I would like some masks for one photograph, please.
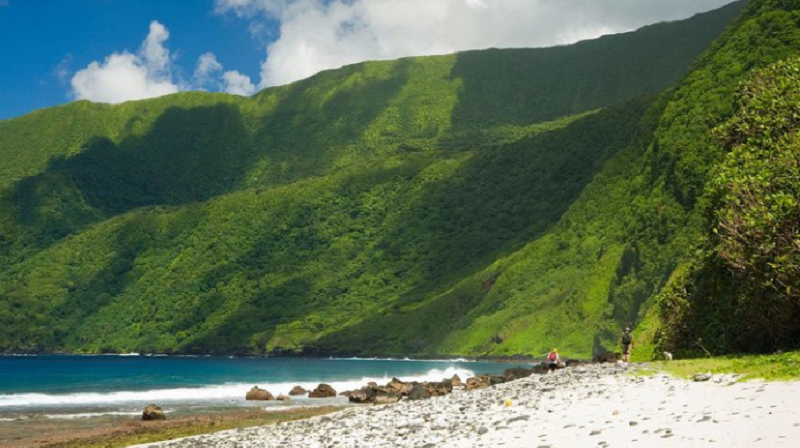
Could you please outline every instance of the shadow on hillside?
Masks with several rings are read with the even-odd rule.
[[[412,61],[408,59],[395,61],[390,77],[379,79],[370,77],[364,64],[347,66],[335,71],[329,71],[286,87],[287,93],[281,97],[276,109],[260,123],[260,130],[254,139],[260,146],[270,148],[270,155],[273,161],[269,178],[283,183],[307,177],[328,174],[346,150],[358,151],[356,144],[362,140],[366,131],[389,106],[391,102],[408,82],[409,71]]]
[[[146,135],[128,138],[117,144],[107,138],[93,138],[80,153],[72,158],[53,160],[44,173],[21,180],[13,188],[11,197],[17,210],[16,221],[27,230],[26,241],[28,247],[42,248],[99,220],[140,207],[158,205],[170,205],[201,201],[230,190],[239,184],[255,156],[252,143],[239,109],[231,104],[189,109],[169,108],[159,117]]]
[[[501,125],[522,125],[551,121],[558,118],[625,102],[644,94],[656,93],[675,85],[687,73],[694,62],[741,12],[747,2],[733,2],[725,7],[681,21],[655,24],[630,33],[611,35],[566,46],[548,48],[469,51],[458,54],[450,77],[463,81],[457,104],[452,116],[452,128],[455,132]]]

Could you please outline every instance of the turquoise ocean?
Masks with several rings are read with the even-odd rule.
[[[330,384],[338,392],[359,388],[371,381],[386,383],[394,376],[404,381],[439,381],[457,374],[463,380],[477,374],[496,374],[517,364],[455,360],[364,359],[356,358],[341,359],[192,357],[188,356],[142,356],[131,355],[72,355],[0,356],[0,424],[29,419],[80,419],[107,416],[134,417],[141,414],[142,408],[149,403],[159,404],[167,413],[182,415],[207,412],[214,409],[231,409],[256,406],[279,410],[291,406],[334,405],[347,404],[347,398],[313,399],[298,396],[290,402],[247,402],[244,398],[247,391],[255,385],[268,390],[274,395],[287,394],[296,384],[310,390],[320,383]]]

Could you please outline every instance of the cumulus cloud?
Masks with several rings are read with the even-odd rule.
[[[257,91],[257,87],[254,85],[249,77],[235,70],[227,71],[223,74],[224,91],[231,94],[246,96],[249,96],[253,94]]]
[[[215,55],[211,52],[207,52],[199,57],[197,65],[193,77],[194,82],[201,88],[212,84],[216,81],[218,74],[222,72],[223,67],[217,60]]]
[[[172,81],[169,50],[163,45],[169,36],[167,29],[156,20],[150,23],[149,32],[137,54],[133,54],[126,51],[110,55],[102,62],[95,61],[76,73],[72,78],[71,82],[74,98],[109,103],[117,103],[125,101],[155,97],[177,92],[181,89]]]
[[[464,50],[494,47],[538,47],[569,43],[606,34],[631,30],[653,22],[679,19],[724,5],[732,0],[407,0],[216,0],[216,12],[232,12],[251,21],[251,30],[259,30],[258,22],[280,21],[280,37],[267,47],[267,56],[261,67],[261,87],[283,84],[307,77],[320,71],[366,60],[449,53]]]

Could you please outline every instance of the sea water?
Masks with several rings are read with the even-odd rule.
[[[396,376],[404,381],[440,381],[456,374],[463,380],[477,374],[496,374],[513,365],[501,363],[440,360],[348,359],[185,357],[101,355],[92,356],[41,355],[37,356],[0,356],[0,423],[31,418],[64,419],[78,419],[105,416],[141,416],[142,407],[151,403],[159,404],[167,413],[187,414],[205,412],[212,408],[243,408],[255,406],[277,410],[298,406],[347,404],[347,398],[311,399],[304,396],[295,397],[289,402],[247,402],[244,398],[247,391],[256,385],[276,395],[287,394],[297,384],[310,391],[320,383],[328,383],[338,392],[360,388],[372,380],[383,385]]]

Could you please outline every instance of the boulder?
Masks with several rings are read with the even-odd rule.
[[[146,421],[159,420],[166,420],[166,416],[160,407],[153,404],[149,404],[151,405],[146,406],[143,412],[142,416],[142,420]]]
[[[431,396],[444,396],[452,392],[453,389],[452,384],[448,381],[444,381],[442,382],[431,382],[424,385],[426,389],[427,389]]]
[[[358,390],[350,391],[348,395],[349,402],[361,404],[375,402],[377,397],[376,389],[368,386]]]
[[[431,397],[429,390],[421,384],[417,383],[414,383],[411,390],[408,395],[408,400],[417,400],[426,399]]]
[[[302,387],[298,385],[298,386],[293,387],[291,391],[289,393],[290,396],[305,395],[309,392]]]
[[[331,386],[327,384],[321,383],[314,390],[309,393],[309,398],[323,398],[336,397],[336,392]]]
[[[397,403],[400,399],[400,397],[396,396],[390,396],[386,395],[388,396],[379,396],[375,398],[374,404],[376,405],[380,405]]]
[[[246,400],[253,400],[262,401],[275,400],[271,393],[256,386],[254,386],[251,390],[247,392],[246,396]]]
[[[291,401],[291,398],[288,396],[281,394],[276,398],[276,400],[283,401]]]
[[[494,385],[504,383],[505,381],[504,377],[496,375],[493,375],[489,377],[489,381],[490,385]]]
[[[450,380],[451,383],[454,388],[461,388],[464,386],[460,378],[457,374],[454,374],[452,378]]]
[[[399,395],[406,389],[406,383],[405,383],[394,377],[391,382],[387,383],[385,390],[394,392]]]
[[[488,377],[484,376],[477,376],[479,377],[468,378],[466,384],[466,390],[472,390],[486,388],[490,385]]]

